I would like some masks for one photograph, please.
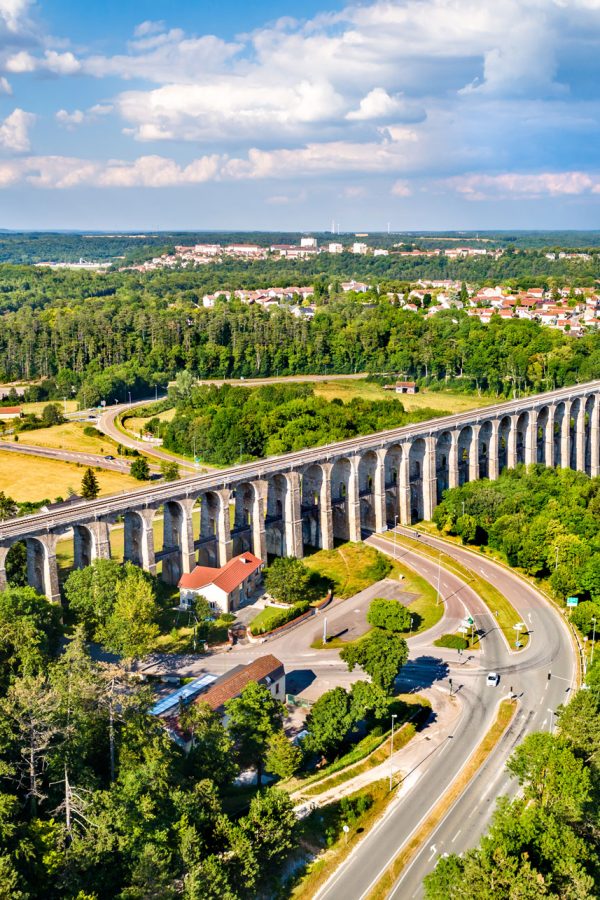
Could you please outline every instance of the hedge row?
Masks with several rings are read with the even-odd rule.
[[[267,621],[255,625],[253,622],[250,626],[250,631],[252,635],[257,636],[274,630],[286,624],[306,612],[310,607],[309,601],[301,601],[286,609],[282,609],[279,614],[272,617]]]

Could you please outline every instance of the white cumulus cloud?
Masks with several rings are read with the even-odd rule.
[[[0,146],[6,150],[18,153],[27,152],[30,148],[29,130],[35,121],[36,116],[19,108],[15,108],[15,110],[0,123]]]

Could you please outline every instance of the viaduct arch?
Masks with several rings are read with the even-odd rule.
[[[398,522],[405,524],[430,516],[445,490],[482,477],[496,479],[501,471],[521,463],[568,467],[596,476],[600,474],[600,380],[329,445],[144,488],[122,495],[71,505],[66,509],[0,522],[0,589],[6,586],[6,558],[13,544],[23,540],[27,547],[27,582],[54,601],[60,601],[56,547],[59,538],[72,534],[75,567],[83,567],[97,558],[110,558],[110,526],[122,521],[124,532],[124,558],[154,574],[160,561],[164,580],[174,584],[197,563],[222,566],[235,554],[249,549],[263,560],[269,555],[303,556],[305,548],[332,549],[335,539],[359,541],[364,532],[381,532]],[[158,511],[162,510],[162,548],[155,542]]]

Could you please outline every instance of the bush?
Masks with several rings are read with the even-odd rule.
[[[288,623],[308,610],[310,607],[309,601],[302,601],[289,608],[280,610],[278,614],[274,614],[260,621],[261,615],[250,625],[250,632],[255,636],[269,632]]]
[[[459,635],[447,634],[434,641],[435,646],[459,650],[463,650],[467,649],[469,645],[467,640]]]
[[[377,552],[377,556],[373,563],[364,571],[364,575],[369,578],[372,578],[375,582],[388,576],[392,569],[392,564],[388,558],[378,551]]]
[[[90,425],[86,425],[83,430],[84,435],[88,437],[94,438],[95,437],[99,437],[101,433],[95,427]]]

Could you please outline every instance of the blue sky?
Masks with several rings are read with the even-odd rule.
[[[0,0],[0,228],[156,229],[201,228],[326,229],[333,219],[344,230],[500,228],[600,228],[600,165],[598,161],[600,110],[600,0],[380,0],[350,4],[333,0],[231,2],[98,0],[82,4],[60,0]]]

